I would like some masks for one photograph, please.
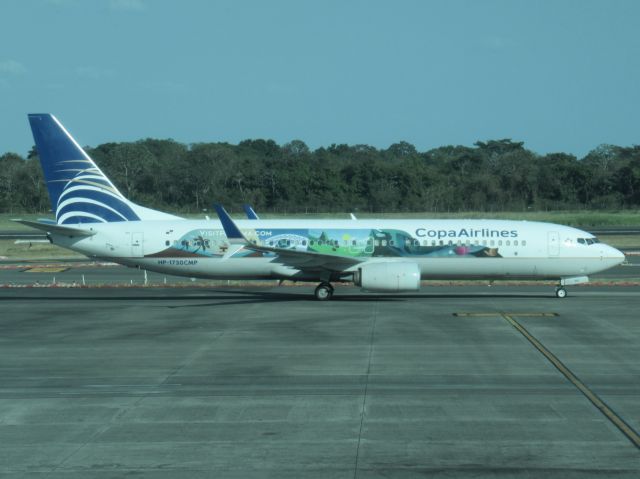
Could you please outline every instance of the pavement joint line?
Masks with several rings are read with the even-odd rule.
[[[523,317],[556,317],[560,315],[558,313],[550,312],[539,312],[505,313],[485,313],[463,312],[453,313],[453,316],[460,317],[493,317],[505,315]]]
[[[636,448],[640,449],[640,435],[621,417],[611,408],[594,392],[584,383],[548,349],[523,326],[514,318],[515,314],[500,313],[500,315],[517,330],[560,372],[564,375],[566,379],[578,389],[601,413],[631,441]]]
[[[374,304],[373,317],[373,322],[371,328],[368,361],[364,391],[360,417],[360,422],[354,469],[354,479],[358,478],[357,477],[359,462],[359,452],[361,441],[364,422],[366,402],[372,361],[375,332],[378,315],[379,303],[377,300]]]

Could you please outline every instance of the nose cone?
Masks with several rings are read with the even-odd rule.
[[[624,253],[620,251],[615,248],[611,248],[613,249],[615,253],[614,257],[616,258],[618,262],[617,264],[620,264],[626,260],[626,257]]]
[[[618,265],[625,261],[626,257],[625,257],[624,253],[613,247],[607,245],[606,258],[610,260],[613,266]]]

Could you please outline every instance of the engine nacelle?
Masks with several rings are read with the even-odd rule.
[[[418,291],[420,287],[421,276],[419,267],[416,263],[408,262],[380,262],[376,263],[363,264],[354,274],[354,282],[356,286],[360,286],[364,290],[374,292],[403,292]]]

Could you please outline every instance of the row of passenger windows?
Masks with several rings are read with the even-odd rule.
[[[440,240],[423,240],[421,245],[420,240],[405,240],[405,246],[424,247],[433,246],[473,246],[493,246],[516,246],[526,246],[526,240],[519,241],[517,240],[487,240],[470,240],[468,239],[464,241],[458,240],[455,242],[451,240],[446,241]],[[393,240],[378,239],[374,240],[369,239],[360,241],[353,239],[350,244],[348,240],[343,240],[343,246],[387,246],[396,246],[396,242]],[[308,245],[312,246],[316,245],[321,246],[326,245],[328,246],[339,247],[341,243],[337,240],[310,240]],[[297,245],[307,246],[307,240],[287,240],[283,242],[287,246]],[[269,241],[268,246],[278,246],[274,241]]]
[[[440,240],[423,240],[421,245],[420,240],[405,240],[405,246],[424,247],[433,246],[492,246],[520,246],[526,246],[526,240],[519,241],[517,240],[482,240],[470,240],[468,239],[464,241],[460,240],[454,241],[450,240],[446,241]],[[349,245],[349,240],[343,240],[343,246],[392,246],[396,246],[396,242],[393,240],[378,239],[374,240],[371,239],[359,241],[353,239]],[[335,247],[339,247],[341,243],[337,240],[310,240],[308,245],[313,246],[317,245],[321,246],[325,245]],[[284,246],[307,246],[307,240],[284,240]],[[179,244],[184,247],[195,246],[202,246],[199,241],[191,242],[183,239]],[[588,239],[578,238],[577,242],[581,244],[593,244],[599,242],[597,239],[586,238]],[[269,241],[268,245],[273,247],[283,243],[281,241],[277,244],[273,241]],[[204,240],[204,247],[210,248],[210,240]],[[170,240],[165,241],[166,246],[170,246]],[[178,242],[174,240],[174,245],[177,246]]]
[[[187,240],[183,240],[178,244],[177,240],[174,241],[174,246],[178,246],[179,244],[184,247],[189,247],[190,245],[195,246],[203,246],[207,248],[209,248],[211,244],[210,245],[210,240],[206,239],[208,240],[201,240],[203,241],[198,240],[190,242]],[[171,243],[170,240],[166,240],[165,243],[166,246],[170,246]]]

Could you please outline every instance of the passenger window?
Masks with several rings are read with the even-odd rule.
[[[374,243],[376,247],[377,246],[380,246],[380,241],[376,239]]]
[[[498,246],[502,246],[502,240],[499,240],[498,242]]]
[[[505,245],[508,246],[510,246],[510,240],[507,240]]]
[[[441,246],[445,245],[444,244],[444,243],[441,239],[439,242],[440,247]]]
[[[352,240],[352,246],[356,246],[357,245],[357,241],[355,240],[356,239]]]
[[[518,240],[514,240],[514,246],[518,246]]]
[[[487,240],[483,240],[482,242],[483,246],[487,246]]]
[[[165,243],[166,246],[169,246],[170,245],[170,241],[168,240],[166,240]]]
[[[381,243],[382,246],[386,246],[387,245],[387,241],[386,240],[382,240]]]
[[[302,245],[305,246],[307,245],[307,240],[302,240]]]
[[[394,246],[395,242],[394,244],[394,240],[390,240],[389,243],[390,246]]]
[[[448,241],[448,246],[452,246],[453,244],[451,240]]]
[[[523,240],[521,244],[523,245],[521,246],[526,246],[526,240]]]
[[[494,240],[490,240],[490,246],[495,246],[495,242]]]
[[[436,241],[434,240],[432,240],[432,246],[436,246]]]

